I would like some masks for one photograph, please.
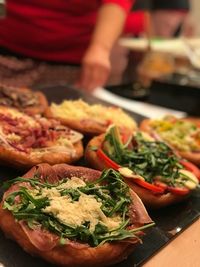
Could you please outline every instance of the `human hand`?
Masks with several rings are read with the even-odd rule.
[[[108,50],[100,45],[91,45],[86,52],[83,58],[82,62],[82,66],[80,79],[77,85],[76,86],[80,88],[91,92],[92,91],[99,86],[103,86],[106,82],[108,78],[110,71],[111,67],[110,58],[109,59],[110,54]]]

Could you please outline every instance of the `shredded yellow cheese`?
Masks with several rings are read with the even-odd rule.
[[[97,200],[94,195],[87,195],[83,193],[79,193],[81,194],[78,201],[73,201],[69,195],[61,196],[58,189],[76,188],[87,185],[82,179],[76,177],[72,177],[72,178],[68,180],[64,183],[60,185],[56,188],[43,188],[41,194],[42,192],[42,197],[48,197],[50,201],[50,205],[42,210],[46,213],[50,213],[54,215],[59,221],[65,224],[69,225],[73,227],[75,226],[79,226],[86,222],[90,222],[90,230],[92,233],[95,229],[95,227],[99,222],[107,226],[109,230],[117,228],[121,224],[122,220],[117,214],[117,216],[107,217],[101,209],[102,202]],[[37,191],[37,190],[30,193],[36,195]]]
[[[54,115],[55,116],[59,118],[65,119],[84,120],[92,120],[104,125],[108,122],[110,122],[119,126],[128,127],[126,128],[135,129],[136,127],[136,122],[120,108],[112,107],[108,107],[98,104],[93,105],[89,105],[89,104],[80,99],[79,100],[73,101],[69,101],[65,100],[60,104],[59,105],[54,103],[51,105],[51,110]]]

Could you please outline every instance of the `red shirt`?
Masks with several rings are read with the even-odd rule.
[[[139,35],[144,32],[145,28],[145,13],[142,11],[134,11],[136,12],[131,12],[128,16],[126,21],[124,29],[124,33],[130,34],[135,36]]]
[[[0,45],[20,54],[44,60],[57,61],[64,62],[79,63],[88,45],[95,24],[97,12],[101,5],[107,3],[114,3],[121,6],[127,13],[132,6],[133,0],[7,0],[7,17],[0,21]]]

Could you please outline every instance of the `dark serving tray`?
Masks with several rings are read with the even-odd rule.
[[[144,101],[148,103],[160,106],[185,112],[191,116],[195,116],[199,117],[200,115],[200,71],[196,83],[188,81],[187,76],[176,73],[157,79],[153,80],[150,86],[145,87],[139,81],[135,80],[126,84],[113,86],[108,86],[107,89],[113,93],[115,93],[123,97],[140,101]]]
[[[127,267],[140,266],[165,245],[200,217],[200,192],[195,192],[187,201],[161,210],[153,211],[148,212],[157,225],[149,230],[143,240],[143,244],[139,245],[131,255],[126,260],[121,263],[114,265],[116,267]],[[14,241],[7,239],[0,230],[0,266],[5,267],[52,267],[54,266],[38,258],[32,257],[21,249]],[[41,89],[46,95],[49,101],[59,102],[64,98],[73,99],[82,98],[90,103],[102,102],[89,95],[72,89],[68,87],[60,86],[59,87],[41,88]],[[0,167],[0,177],[1,181],[13,178],[20,174],[18,171],[5,167]],[[134,113],[130,113],[139,123],[144,117]],[[2,191],[0,188],[0,196],[2,196]],[[84,165],[83,160],[80,164]]]

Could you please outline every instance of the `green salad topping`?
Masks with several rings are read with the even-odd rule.
[[[176,156],[172,149],[168,145],[163,142],[153,140],[149,140],[145,134],[141,132],[137,132],[130,137],[124,145],[122,139],[116,126],[110,128],[105,137],[105,140],[103,146],[103,150],[106,155],[121,166],[130,168],[134,173],[139,175],[143,177],[147,182],[152,183],[156,180],[162,181],[169,186],[184,185],[186,180],[191,179],[179,171],[184,167],[179,163],[180,157]]]
[[[159,134],[159,135],[164,141],[180,150],[181,151],[199,151],[200,149],[200,129],[194,122],[187,120],[179,120],[173,117],[169,116],[168,116],[160,120],[152,120],[150,124],[153,130]]]
[[[40,182],[37,177],[27,179],[19,177],[4,184],[5,189],[14,184],[19,184],[14,192],[10,192],[6,197],[3,204],[3,208],[9,210],[18,221],[22,220],[26,222],[28,226],[32,229],[39,227],[47,230],[59,236],[61,244],[65,244],[68,239],[80,242],[87,243],[91,246],[97,246],[108,242],[122,240],[128,238],[138,238],[136,234],[139,231],[153,225],[153,223],[145,225],[139,228],[127,229],[132,223],[129,217],[129,207],[132,202],[130,195],[129,187],[124,183],[120,174],[112,169],[108,169],[103,172],[99,179],[93,182],[85,182],[79,178],[73,177],[70,179],[64,179],[55,184],[51,184],[47,182]]]

